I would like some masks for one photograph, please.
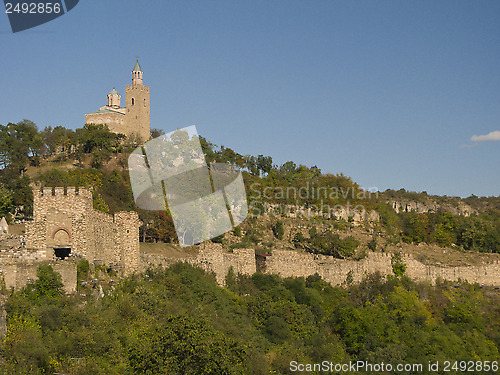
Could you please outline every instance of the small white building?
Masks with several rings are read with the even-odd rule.
[[[5,218],[4,216],[0,221],[0,234],[8,234],[9,232],[9,228]]]

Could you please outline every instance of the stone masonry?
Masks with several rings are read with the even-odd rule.
[[[120,267],[126,275],[135,272],[139,265],[139,227],[141,223],[136,212],[119,212],[112,215],[93,210],[92,192],[87,189],[81,188],[77,190],[71,187],[66,189],[56,188],[34,189],[33,221],[26,224],[26,248],[35,250],[39,255],[39,260],[52,260],[58,249],[69,249],[72,256],[80,256],[91,262]]]
[[[377,253],[369,252],[367,257],[359,261],[337,259],[330,256],[318,255],[285,250],[275,250],[271,256],[266,259],[266,272],[279,274],[283,277],[305,277],[318,273],[324,280],[336,285],[344,284],[350,272],[354,283],[360,282],[367,275],[378,272],[384,276],[392,274],[391,253]],[[473,283],[495,286],[500,285],[500,265],[498,261],[488,264],[476,266],[445,267],[426,265],[407,255],[403,255],[403,261],[407,266],[406,275],[417,281],[426,281],[433,283],[439,278],[450,281],[464,280]]]
[[[344,285],[350,273],[353,283],[359,283],[365,276],[379,272],[382,276],[392,275],[392,253],[380,253],[368,252],[367,257],[359,261],[339,259],[329,256],[306,253],[301,253],[291,250],[273,250],[272,255],[266,256],[264,273],[271,274],[277,274],[283,277],[306,277],[317,273],[326,281],[334,285]],[[219,285],[224,285],[226,276],[231,266],[236,274],[251,275],[256,272],[256,258],[254,249],[234,249],[232,253],[227,253],[220,244],[207,242],[198,247],[199,252],[197,256],[187,256],[183,258],[169,258],[156,255],[142,255],[142,266],[144,270],[148,265],[157,266],[168,266],[176,262],[183,261],[202,268],[208,272],[213,272]],[[425,281],[433,283],[439,278],[450,281],[457,281],[462,280],[470,282],[493,286],[500,286],[500,265],[498,261],[487,264],[475,266],[446,267],[426,265],[418,261],[409,255],[403,255],[403,261],[407,266],[406,275],[416,281]]]
[[[94,263],[118,267],[125,275],[141,271],[152,265],[167,266],[179,261],[184,261],[214,273],[218,284],[224,285],[226,276],[231,267],[236,274],[251,275],[257,271],[257,263],[254,249],[234,249],[232,253],[226,252],[221,244],[207,242],[196,247],[197,254],[170,258],[155,254],[140,254],[139,241],[139,227],[141,223],[136,212],[119,212],[112,215],[93,210],[92,191],[82,188],[33,189],[34,203],[33,221],[27,223],[25,242],[0,251],[0,279],[7,288],[21,288],[36,278],[36,269],[40,263],[50,263],[62,276],[66,291],[70,292],[76,290],[76,266],[74,262],[52,261],[61,250]],[[335,285],[343,285],[351,276],[354,283],[361,281],[365,276],[377,272],[385,276],[392,274],[391,253],[368,253],[367,257],[359,261],[338,259],[332,257],[287,250],[274,250],[271,255],[265,257],[263,272],[288,277],[306,277],[317,273],[325,280]],[[476,266],[446,267],[426,265],[405,254],[402,258],[407,266],[406,274],[412,279],[434,283],[438,278],[453,281],[464,280],[469,282],[496,286],[500,285],[500,265],[498,261]]]

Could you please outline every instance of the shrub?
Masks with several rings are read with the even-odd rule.
[[[241,237],[241,227],[238,226],[234,228],[233,232],[235,236],[240,237]]]
[[[397,252],[399,253],[394,253],[391,260],[392,268],[394,275],[397,277],[403,276],[405,272],[407,267],[402,258],[402,257],[401,253]]]
[[[341,241],[340,245],[339,250],[338,250],[340,254],[347,257],[352,256],[355,252],[360,243],[360,242],[353,237],[352,236],[348,236]]]
[[[272,227],[272,230],[274,235],[277,239],[282,240],[284,235],[284,227],[282,222],[281,221],[277,221]]]

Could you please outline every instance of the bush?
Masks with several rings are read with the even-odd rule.
[[[282,222],[281,221],[277,221],[272,227],[272,231],[275,237],[280,240],[283,240],[284,232],[284,226]]]
[[[350,256],[354,255],[355,252],[360,243],[360,242],[353,237],[351,236],[347,236],[349,237],[344,238],[341,242],[338,250],[340,254],[346,257],[350,257]]]
[[[25,287],[24,292],[29,298],[33,300],[38,301],[43,298],[54,298],[59,297],[64,293],[62,280],[61,275],[53,270],[51,266],[47,265],[40,265],[36,273],[37,279],[34,284],[30,285],[29,284]]]
[[[374,234],[372,238],[368,243],[367,245],[370,250],[374,252],[376,251],[377,247],[377,238],[375,234]]]
[[[285,341],[291,337],[291,333],[288,325],[282,317],[273,315],[273,316],[269,317],[265,322],[264,330],[267,336],[272,342],[277,343],[281,343]]]
[[[401,253],[394,253],[391,260],[392,268],[393,272],[396,277],[400,277],[404,275],[406,268],[407,267],[402,258],[402,257]]]
[[[238,226],[234,228],[233,232],[235,236],[240,237],[241,237],[241,228],[242,227]]]
[[[223,243],[223,240],[225,236],[224,232],[223,234],[220,235],[211,239],[212,242],[215,243],[221,243],[219,244]]]

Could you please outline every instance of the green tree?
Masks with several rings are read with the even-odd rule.
[[[280,240],[283,240],[284,232],[284,226],[282,222],[280,221],[278,221],[272,225],[272,231],[275,237]]]
[[[0,125],[0,168],[10,168],[16,171],[20,177],[24,174],[29,163],[37,166],[40,162],[39,158],[43,151],[44,147],[43,139],[35,124],[28,120],[24,120],[16,124],[10,123],[6,125]]]
[[[32,214],[33,197],[32,190],[30,186],[31,181],[28,175],[20,176],[17,170],[10,168],[0,169],[0,186],[2,186],[9,191],[9,195],[11,196],[11,204],[7,204],[11,206],[10,212],[14,214],[14,216],[28,216]],[[7,196],[7,202],[10,200]]]
[[[281,167],[279,169],[279,173],[284,177],[287,179],[291,179],[295,173],[297,169],[297,165],[293,162],[292,161],[288,161],[281,165]]]
[[[211,329],[203,321],[187,317],[169,316],[165,321],[158,324],[150,325],[136,336],[137,345],[130,346],[128,353],[130,364],[134,374],[189,374],[196,375],[200,374],[227,375],[243,373],[242,361],[245,357],[245,349],[230,339],[226,338],[218,332]]]
[[[151,129],[151,138],[156,139],[154,138],[160,137],[160,136],[165,134],[164,130],[156,128],[152,128],[154,129]]]
[[[360,243],[359,241],[352,236],[345,237],[340,243],[339,249],[339,253],[344,256],[347,257],[354,255],[355,252]]]
[[[50,265],[40,265],[37,270],[36,277],[37,275],[37,280],[31,285],[33,286],[28,285],[24,291],[27,296],[32,299],[36,301],[40,302],[42,298],[46,297],[51,298],[60,297],[64,293],[62,279],[60,274],[54,271]]]
[[[102,151],[106,151],[110,153],[119,145],[124,136],[123,134],[116,134],[110,131],[107,125],[103,124],[85,124],[83,128],[77,129],[76,133],[77,139],[82,151],[85,153],[90,153],[95,150]]]
[[[259,176],[259,166],[257,160],[254,156],[248,155],[246,156],[245,157],[245,166],[249,172],[251,174],[254,176]]]
[[[71,152],[73,146],[75,146],[76,140],[74,131],[70,129],[67,129],[62,126],[57,126],[53,128],[49,126],[50,127],[45,127],[41,134],[43,138],[46,149],[49,155],[53,155],[59,153],[67,155]]]
[[[404,213],[404,239],[408,242],[419,243],[427,240],[430,231],[428,219],[426,215],[420,213],[413,212],[409,213]]]
[[[99,168],[110,160],[112,153],[111,149],[101,149],[103,150],[94,149],[91,153],[91,166],[94,168]]]
[[[40,374],[45,373],[48,369],[49,353],[43,338],[42,330],[38,322],[33,317],[27,316],[10,316],[8,324],[7,336],[5,340],[4,352],[8,358],[10,363],[14,365],[10,368],[16,370],[11,374]]]
[[[269,156],[258,155],[257,160],[257,166],[260,171],[262,171],[262,173],[268,174],[271,170],[273,166],[272,163],[272,158]]]
[[[2,185],[0,183],[0,217],[2,217],[9,213],[11,213],[13,208],[13,196],[11,191]]]

